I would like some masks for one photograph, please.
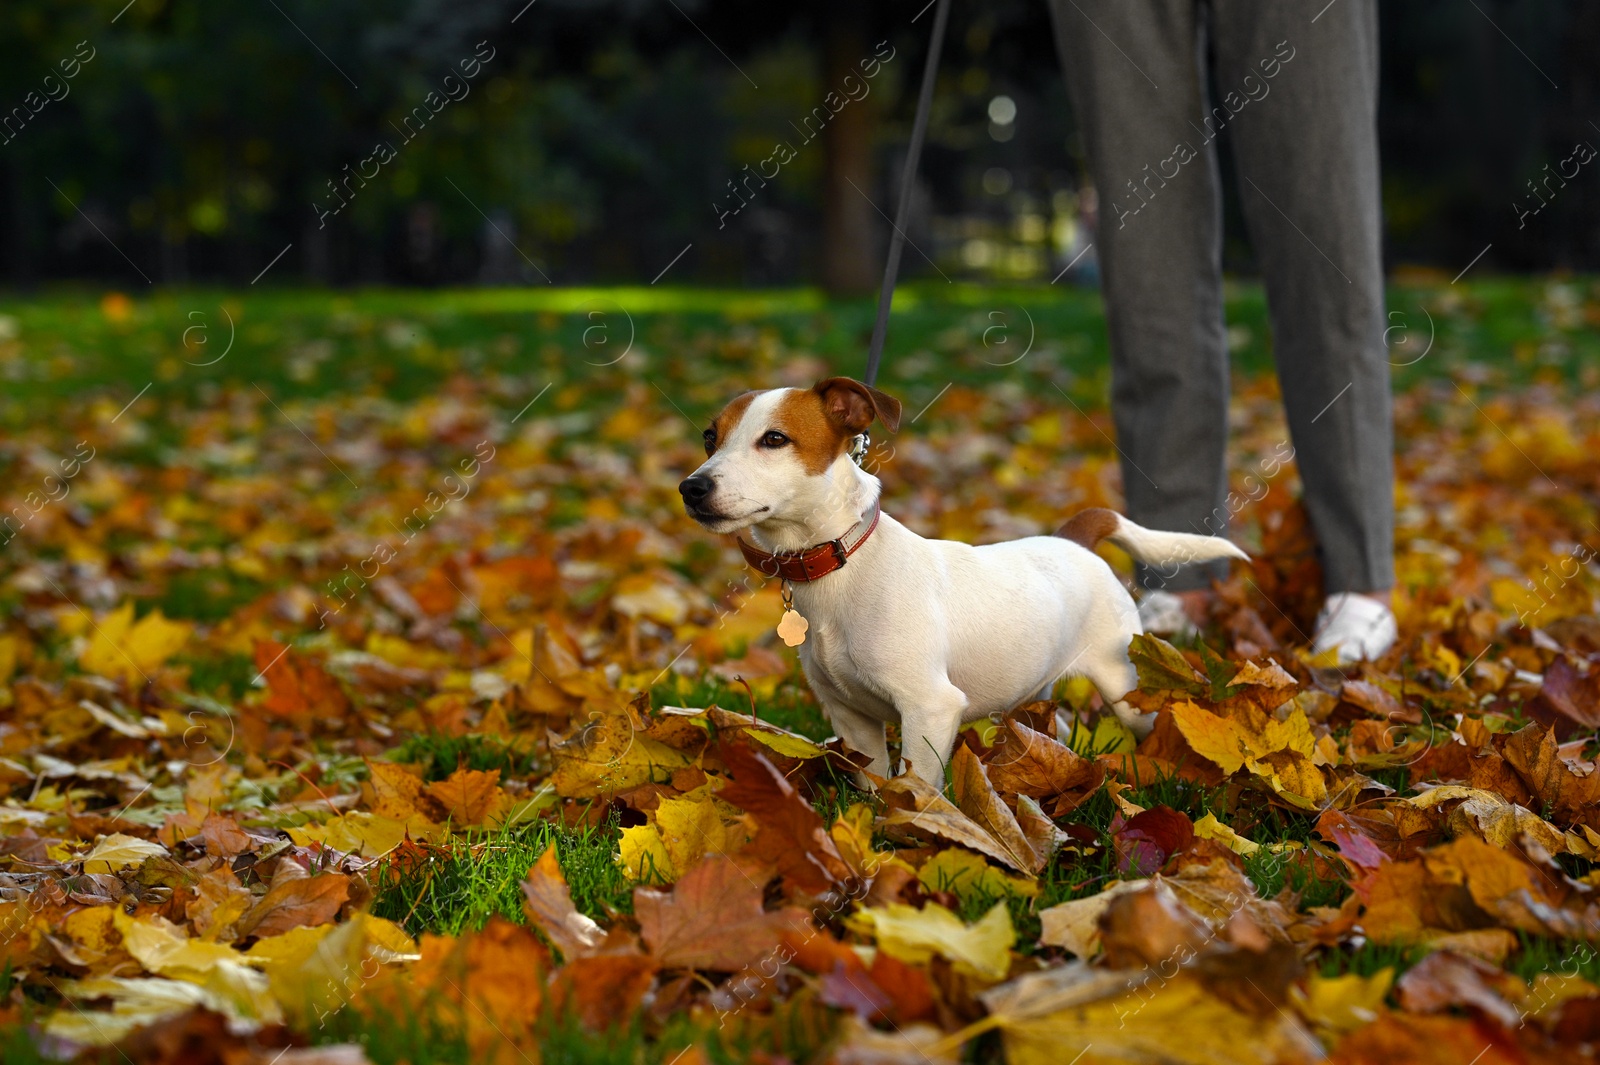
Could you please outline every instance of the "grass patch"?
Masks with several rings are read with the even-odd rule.
[[[537,759],[533,750],[519,750],[516,744],[492,735],[473,733],[451,736],[438,733],[425,733],[411,736],[397,747],[386,753],[385,758],[391,761],[421,766],[424,779],[431,782],[445,779],[460,768],[484,772],[499,769],[502,780],[529,776]]]
[[[755,716],[762,721],[819,741],[832,736],[835,732],[808,689],[798,681],[786,679],[778,684],[771,696],[755,698]],[[751,712],[751,696],[742,685],[730,684],[712,676],[694,678],[674,675],[651,689],[652,708],[669,705],[699,708],[715,705],[727,710],[747,714]]]
[[[1326,879],[1317,876],[1308,855],[1303,850],[1271,851],[1264,848],[1244,858],[1245,871],[1255,885],[1259,896],[1270,900],[1287,888],[1299,896],[1301,907],[1338,906],[1350,892],[1348,884],[1341,879]]]
[[[1539,975],[1547,973],[1553,974],[1576,975],[1592,983],[1600,983],[1600,952],[1587,943],[1557,940],[1534,936],[1518,930],[1519,947],[1505,963],[1505,968],[1531,984]]]
[[[405,866],[385,863],[375,875],[372,914],[398,922],[414,937],[425,932],[449,935],[480,929],[495,914],[525,924],[521,882],[536,861],[552,843],[558,847],[558,858],[577,909],[598,920],[609,920],[614,912],[631,913],[632,885],[614,860],[619,836],[615,821],[573,832],[544,821],[503,830],[460,834],[425,861]]]
[[[1351,974],[1369,978],[1385,968],[1393,968],[1396,979],[1430,952],[1428,948],[1416,945],[1378,944],[1369,942],[1356,949],[1327,950],[1322,954],[1318,970],[1323,977],[1331,978]]]
[[[245,654],[218,653],[205,656],[179,656],[175,662],[190,667],[189,684],[191,691],[199,694],[223,695],[236,700],[251,689],[258,671],[252,658]]]
[[[166,617],[211,623],[227,619],[239,608],[258,598],[266,589],[266,585],[238,576],[225,568],[178,571],[171,575],[160,598],[140,600],[141,614],[146,606],[158,607]]]
[[[312,1037],[317,1044],[358,1044],[373,1065],[476,1065],[480,1060],[469,1043],[469,1008],[431,1001],[413,1003],[414,1008],[393,1012],[365,1011],[358,1006],[342,1009],[326,1017]],[[647,1041],[638,1016],[629,1027],[616,1027],[597,1033],[584,1028],[572,1017],[560,1016],[545,1018],[537,1027],[537,1038],[524,1056],[547,1065],[661,1065],[687,1042]]]

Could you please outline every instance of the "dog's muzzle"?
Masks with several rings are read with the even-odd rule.
[[[704,503],[714,490],[715,484],[711,478],[703,475],[694,475],[682,481],[678,487],[686,507],[692,511],[702,509]]]

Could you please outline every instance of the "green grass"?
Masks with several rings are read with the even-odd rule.
[[[1517,931],[1519,947],[1505,963],[1505,968],[1531,984],[1542,973],[1576,975],[1592,983],[1600,983],[1600,950],[1591,944],[1569,941],[1554,940]]]
[[[569,1016],[545,1015],[537,1026],[537,1047],[526,1047],[526,1059],[549,1065],[673,1065],[687,1046],[698,1045],[714,1065],[733,1065],[754,1060],[815,1061],[836,1035],[838,1013],[817,1004],[814,995],[804,990],[792,998],[776,1002],[771,1011],[736,1012],[726,1028],[716,1018],[676,1016],[650,1032],[637,1014],[627,1026],[614,1026],[602,1032],[591,1031]],[[326,1015],[310,1037],[318,1045],[353,1043],[361,1046],[372,1065],[477,1065],[467,1038],[467,1017],[461,1007],[428,1000],[397,1014],[348,1007]]]
[[[763,721],[816,740],[824,740],[835,733],[806,686],[796,679],[787,679],[779,684],[771,697],[755,699],[755,716]],[[652,688],[652,708],[668,705],[701,708],[715,705],[727,710],[747,714],[751,713],[751,696],[743,686],[728,683],[707,674],[697,678],[670,677]]]
[[[1299,908],[1340,905],[1351,890],[1344,880],[1336,878],[1328,879],[1317,877],[1305,851],[1272,851],[1264,849],[1244,858],[1245,869],[1262,898],[1274,898],[1286,888],[1300,897]]]
[[[610,921],[615,912],[631,913],[633,888],[615,861],[618,833],[614,821],[580,831],[567,831],[545,821],[498,831],[462,833],[443,848],[445,853],[412,868],[382,867],[375,876],[372,914],[399,922],[413,936],[427,932],[448,935],[479,929],[495,915],[526,924],[520,883],[550,844],[557,845],[559,861],[577,908],[597,920]]]
[[[372,1065],[476,1065],[478,1060],[468,1042],[468,1018],[460,1007],[445,1008],[434,1000],[396,1014],[363,1011],[359,1008],[344,1008],[327,1016],[312,1037],[317,1044],[355,1043],[361,1046]],[[538,1027],[537,1054],[527,1053],[526,1058],[549,1065],[662,1065],[688,1041],[648,1040],[637,1016],[629,1027],[614,1027],[600,1034],[583,1028],[573,1017],[547,1017]]]
[[[1369,977],[1386,968],[1393,968],[1396,979],[1430,952],[1427,948],[1413,945],[1377,944],[1368,942],[1356,949],[1328,949],[1323,954],[1317,969],[1321,975],[1330,978],[1350,974]]]
[[[529,777],[538,758],[530,743],[527,749],[519,749],[519,745],[496,736],[474,733],[452,736],[436,733],[423,733],[409,737],[397,747],[386,753],[385,759],[399,763],[420,765],[424,779],[431,782],[445,779],[459,769],[481,771],[500,770],[502,780]]]
[[[194,692],[207,695],[225,695],[237,699],[250,690],[258,671],[252,657],[241,654],[216,653],[204,656],[179,655],[174,662],[190,667],[190,689]]]
[[[452,373],[504,378],[530,395],[552,379],[584,385],[592,402],[647,372],[670,384],[697,377],[717,379],[719,400],[732,382],[756,387],[769,382],[776,365],[796,354],[820,354],[840,374],[860,371],[874,312],[873,298],[831,300],[812,289],[759,290],[661,287],[511,289],[365,290],[163,288],[133,295],[126,314],[109,317],[102,308],[103,291],[69,286],[39,294],[0,296],[0,313],[15,320],[25,369],[7,384],[0,425],[26,424],[44,401],[82,401],[86,383],[103,388],[115,407],[153,381],[147,400],[205,400],[220,388],[265,389],[277,400],[357,391],[406,400],[427,395]],[[884,386],[923,402],[946,383],[991,384],[1006,378],[1030,387],[1063,371],[1087,398],[1104,399],[1108,353],[1101,300],[1095,291],[1047,285],[996,286],[915,282],[896,292]],[[1408,363],[1432,333],[1432,347],[1417,363],[1396,366],[1397,385],[1447,373],[1467,361],[1501,364],[1520,378],[1551,372],[1569,374],[1600,357],[1600,335],[1548,309],[1556,285],[1593,288],[1591,277],[1555,281],[1535,276],[1389,287],[1390,325],[1413,346],[1394,349],[1394,363]],[[1254,281],[1230,281],[1224,288],[1235,370],[1252,374],[1271,370],[1270,333],[1262,287]],[[674,395],[694,418],[697,397]],[[185,350],[184,330],[207,344]],[[181,443],[156,435],[141,447]],[[1015,360],[1031,335],[1029,355]]]
[[[239,608],[259,597],[267,587],[258,582],[241,577],[223,568],[180,571],[171,577],[160,598],[138,600],[140,615],[150,606],[157,607],[169,618],[214,622],[228,618]]]

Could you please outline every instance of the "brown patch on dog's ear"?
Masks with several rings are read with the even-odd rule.
[[[901,402],[881,391],[848,377],[834,377],[818,382],[813,389],[822,398],[825,411],[854,435],[865,431],[876,417],[892,433],[897,431],[901,413]]]
[[[1100,541],[1117,531],[1120,524],[1120,516],[1114,511],[1104,508],[1090,508],[1075,514],[1054,535],[1070,540],[1092,551]]]

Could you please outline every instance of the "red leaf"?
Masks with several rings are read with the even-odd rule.
[[[1193,824],[1186,815],[1169,807],[1159,806],[1145,811],[1120,824],[1113,823],[1113,841],[1117,856],[1117,868],[1120,873],[1133,872],[1141,876],[1148,876],[1159,870],[1170,856],[1189,847],[1194,839]]]

